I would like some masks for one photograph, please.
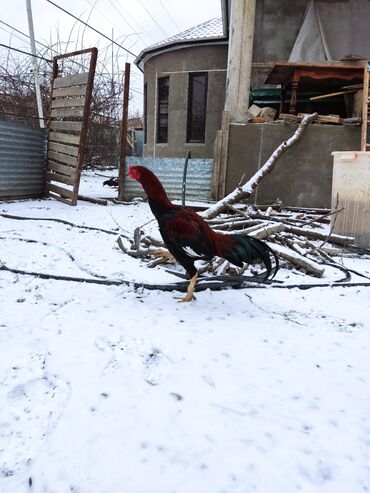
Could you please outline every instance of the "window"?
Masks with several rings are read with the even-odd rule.
[[[147,83],[145,83],[144,86],[144,126],[144,142],[146,145],[147,141]]]
[[[157,143],[167,143],[168,139],[168,116],[169,94],[169,77],[163,77],[158,79],[158,95],[157,102],[158,100],[157,117]]]
[[[205,139],[206,111],[207,101],[208,77],[208,73],[190,73],[189,76],[188,103],[187,130],[187,142],[204,143]]]

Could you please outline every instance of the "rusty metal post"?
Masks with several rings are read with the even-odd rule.
[[[120,140],[119,170],[119,174],[118,181],[119,187],[118,200],[123,202],[124,196],[124,183],[125,179],[126,157],[127,135],[128,106],[129,102],[130,71],[130,63],[125,63],[124,85],[123,108],[123,113],[121,125]]]

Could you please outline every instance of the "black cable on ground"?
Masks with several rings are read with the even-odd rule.
[[[20,275],[32,276],[41,279],[49,279],[62,281],[113,286],[120,286],[125,285],[134,287],[136,289],[144,288],[150,290],[174,291],[187,292],[188,281],[166,284],[152,284],[141,282],[131,281],[123,279],[119,280],[78,278],[60,275],[42,273],[10,268],[1,262],[0,270]],[[262,284],[258,277],[240,276],[214,276],[216,277],[201,278],[195,286],[195,291],[214,290],[219,290],[230,287],[235,289],[246,288],[260,288],[267,289],[266,285]],[[276,283],[269,284],[269,288],[274,288],[291,289],[296,288],[304,290],[320,287],[370,287],[370,282],[338,283],[294,284],[287,285]]]

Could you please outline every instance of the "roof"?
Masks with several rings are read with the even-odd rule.
[[[130,129],[142,129],[143,127],[143,123],[141,118],[137,117],[132,117],[134,118],[128,118],[127,123],[127,127]]]
[[[186,30],[151,46],[144,49],[135,60],[135,64],[142,69],[142,65],[145,59],[149,56],[159,51],[166,51],[172,47],[178,46],[180,44],[193,44],[199,41],[223,41],[227,39],[224,33],[223,22],[222,17],[217,17]]]

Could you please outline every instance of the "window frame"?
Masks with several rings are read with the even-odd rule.
[[[169,114],[169,102],[170,84],[170,80],[169,76],[165,76],[157,78],[157,95],[156,93],[157,101],[157,112],[156,119],[157,117],[156,132],[156,144],[164,144],[168,143]],[[165,81],[167,81],[167,104],[166,100],[162,101],[161,100],[162,95],[159,93],[164,89],[160,85]],[[161,119],[166,116],[166,125],[161,127]],[[167,110],[165,113],[162,109],[162,105],[167,105]],[[161,135],[165,132],[164,136]]]
[[[187,115],[186,138],[186,143],[195,143],[204,144],[206,136],[207,109],[208,97],[208,87],[209,79],[207,70],[200,72],[189,72],[188,77],[188,100]],[[203,102],[203,111],[202,134],[201,138],[194,138],[193,117],[193,101],[194,93],[193,89],[194,83],[194,79],[197,77],[204,77],[205,81],[204,87]]]

